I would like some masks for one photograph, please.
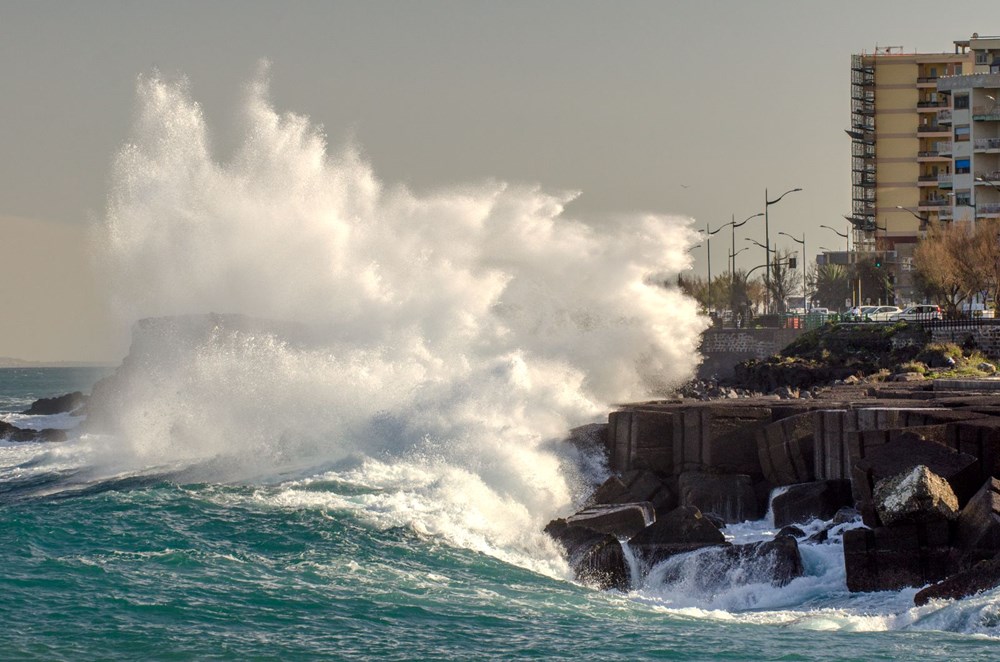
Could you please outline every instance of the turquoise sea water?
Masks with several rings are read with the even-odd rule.
[[[86,440],[57,445],[2,445],[0,455],[0,658],[46,660],[133,659],[581,659],[982,660],[1000,657],[1000,598],[995,593],[911,610],[912,592],[849,596],[836,567],[837,546],[804,551],[809,576],[782,589],[756,587],[757,596],[720,589],[710,595],[684,595],[684,588],[644,584],[627,594],[601,592],[494,556],[452,536],[386,521],[378,506],[396,495],[351,477],[359,474],[327,467],[232,484],[189,481],[190,473],[159,470],[106,476],[89,471],[78,452]],[[87,387],[101,372],[51,369],[28,374],[0,370],[0,388],[6,413],[22,407],[10,404]]]

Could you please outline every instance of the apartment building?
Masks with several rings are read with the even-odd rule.
[[[851,127],[847,131],[852,143],[852,211],[848,218],[853,230],[854,254],[876,254],[893,286],[887,289],[889,300],[901,303],[916,299],[911,277],[913,248],[927,222],[947,217],[953,206],[955,162],[952,153],[954,123],[948,123],[949,95],[936,87],[940,78],[961,76],[973,71],[976,62],[973,48],[955,43],[954,53],[906,53],[899,47],[877,47],[874,52],[853,55],[851,62]],[[827,261],[839,262],[834,256],[828,256]]]
[[[941,220],[972,223],[981,218],[1000,218],[1000,105],[997,101],[1000,97],[1000,37],[980,37],[974,34],[971,39],[955,42],[956,48],[967,52],[973,57],[973,67],[959,74],[940,78],[935,85],[939,95],[949,100],[948,107],[940,112],[938,121],[949,128],[952,144],[949,154],[952,173],[952,193],[940,215]]]

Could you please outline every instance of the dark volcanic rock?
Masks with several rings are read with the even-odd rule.
[[[851,529],[844,533],[844,554],[848,589],[853,592],[861,592],[893,590],[940,581],[958,570],[960,566],[960,553],[950,545],[950,527],[946,520],[938,520],[933,522],[872,529]]]
[[[588,500],[588,505],[619,504],[642,502],[650,502],[656,511],[664,514],[676,507],[676,498],[661,476],[651,471],[641,470],[626,471],[622,476],[612,476],[599,486]]]
[[[564,547],[569,562],[578,580],[595,585],[603,589],[628,590],[630,583],[628,566],[621,544],[615,536],[598,532],[583,526],[576,526],[569,524],[563,519],[558,519],[549,523],[543,530]]]
[[[958,518],[958,539],[960,547],[973,558],[989,558],[1000,552],[1000,480],[991,477],[962,510]]]
[[[680,475],[678,483],[679,502],[681,506],[690,506],[706,513],[714,514],[727,523],[736,523],[759,518],[756,494],[751,477],[747,475],[733,474],[713,474],[698,472],[687,472]]]
[[[866,456],[855,463],[852,469],[855,494],[865,523],[870,526],[882,525],[875,508],[872,493],[875,483],[882,479],[908,472],[919,465],[923,465],[948,482],[958,499],[959,507],[963,506],[981,486],[980,469],[977,458],[964,453],[959,453],[945,446],[911,434],[904,434],[892,441],[869,451]]]
[[[16,442],[61,442],[67,439],[65,431],[57,429],[52,429],[32,430],[19,428],[3,421],[0,421],[0,440],[4,440]]]
[[[648,502],[631,503],[608,505],[597,505],[586,508],[566,518],[567,524],[575,526],[583,526],[602,533],[611,534],[618,538],[629,538],[645,528],[655,520],[655,514],[652,504]]]
[[[74,411],[83,406],[86,401],[86,397],[80,392],[74,392],[60,396],[36,400],[29,408],[22,413],[29,415],[50,415]]]
[[[629,542],[631,548],[648,563],[652,565],[670,556],[708,546],[725,544],[725,538],[721,531],[695,507],[680,506],[634,536]]]
[[[921,464],[909,471],[880,480],[875,484],[872,497],[879,518],[884,525],[889,526],[899,523],[927,521],[937,519],[955,520],[958,516],[958,501],[948,482]]]
[[[784,586],[793,579],[803,575],[803,565],[796,540],[789,536],[780,536],[771,541],[739,545],[726,545],[705,549],[681,558],[670,559],[661,570],[663,582],[690,581],[690,586],[700,591],[708,591],[740,585],[769,583],[776,586]]]
[[[841,508],[853,505],[850,480],[827,480],[825,481],[816,481],[788,486],[781,494],[775,496],[771,506],[774,517],[774,526],[781,527],[789,524],[804,523],[816,518],[824,520],[831,519]]]
[[[933,599],[957,599],[969,596],[979,592],[994,588],[1000,584],[1000,557],[979,562],[970,569],[959,572],[933,585],[927,587],[918,592],[914,597],[915,606],[921,606]]]

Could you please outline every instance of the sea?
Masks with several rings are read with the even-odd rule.
[[[914,608],[914,590],[852,595],[846,589],[840,540],[801,547],[807,574],[780,588],[730,579],[706,589],[684,579],[664,585],[649,568],[627,592],[598,590],[574,581],[557,557],[508,558],[462,531],[429,531],[425,516],[415,512],[409,520],[387,517],[395,500],[422,509],[419,482],[376,486],[355,470],[328,467],[229,482],[190,482],[180,470],[155,469],[100,477],[87,465],[89,434],[72,434],[84,418],[65,415],[29,417],[19,414],[36,399],[89,388],[111,369],[89,368],[0,369],[0,418],[22,427],[63,427],[71,430],[70,442],[0,444],[0,596],[0,657],[7,660],[221,660],[648,659],[709,660],[986,660],[1000,656],[1000,591]],[[768,519],[729,527],[726,535],[737,541],[765,539],[775,533]]]
[[[691,571],[700,563],[679,557],[652,569],[635,564],[627,591],[602,591],[576,581],[559,546],[542,531],[550,520],[574,513],[611,472],[599,447],[567,442],[571,430],[603,422],[616,404],[668,396],[694,374],[705,318],[675,284],[693,266],[689,249],[701,240],[693,219],[671,214],[627,212],[598,220],[573,216],[578,191],[548,191],[541,184],[484,179],[424,190],[382,181],[358,144],[332,145],[325,129],[271,101],[267,67],[262,64],[227,132],[243,138],[220,147],[187,80],[153,73],[138,76],[133,127],[111,160],[107,209],[93,221],[90,247],[122,359],[106,369],[0,369],[0,419],[23,428],[64,428],[67,442],[0,444],[0,660],[477,660],[482,659],[881,660],[979,660],[1000,658],[1000,591],[914,608],[914,590],[853,595],[846,590],[841,535],[847,522],[824,543],[801,546],[805,575],[777,588],[750,567],[721,568],[710,576]],[[38,417],[20,414],[37,398],[94,390],[84,412]],[[725,527],[734,543],[768,539],[776,533],[769,518]]]

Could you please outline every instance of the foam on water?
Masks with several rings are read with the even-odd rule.
[[[609,403],[663,394],[693,373],[703,320],[691,299],[661,284],[691,264],[687,250],[696,238],[688,219],[651,215],[623,216],[598,226],[581,223],[562,212],[577,194],[497,181],[464,184],[424,194],[381,183],[356,147],[328,151],[326,136],[304,116],[276,111],[267,98],[266,75],[249,85],[241,116],[245,138],[230,159],[216,158],[201,110],[185,85],[155,75],[139,79],[136,130],[115,161],[107,215],[94,239],[123,327],[141,318],[219,312],[297,323],[309,329],[310,344],[295,343],[280,334],[221,326],[180,354],[174,338],[144,339],[121,398],[104,415],[114,420],[116,435],[92,438],[93,462],[113,473],[156,467],[196,466],[198,479],[272,482],[287,478],[343,481],[367,490],[347,503],[333,495],[330,504],[359,509],[380,526],[401,525],[560,575],[565,567],[541,529],[552,516],[568,510],[600,475],[601,467],[559,441],[571,427],[604,418]],[[294,481],[280,499],[289,504],[304,496]]]

